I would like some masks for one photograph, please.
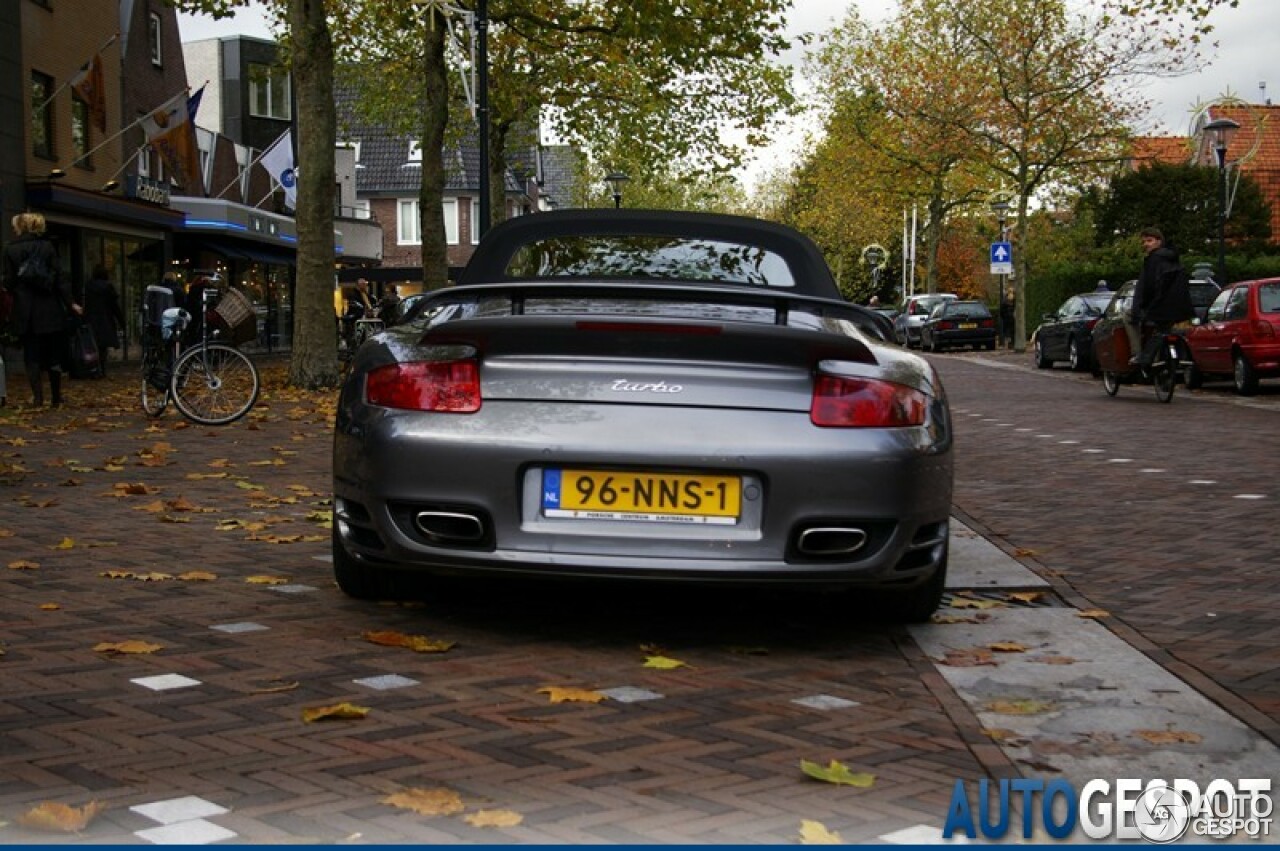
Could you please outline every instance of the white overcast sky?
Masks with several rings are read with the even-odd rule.
[[[1269,99],[1280,104],[1280,53],[1275,46],[1280,27],[1280,0],[1240,0],[1238,8],[1217,9],[1209,19],[1216,29],[1210,39],[1218,42],[1218,49],[1209,51],[1210,64],[1199,73],[1172,79],[1151,80],[1144,91],[1155,105],[1150,127],[1140,128],[1145,133],[1187,134],[1193,105],[1230,93],[1254,103]],[[895,5],[888,0],[794,0],[790,18],[790,33],[820,33],[831,28],[850,7],[857,6],[864,18],[873,22],[884,19]],[[265,16],[258,7],[240,10],[234,17],[216,21],[204,16],[179,15],[183,41],[238,34],[272,37]],[[760,160],[774,164],[793,156],[803,136],[797,131],[785,132]],[[747,172],[748,183],[758,175],[759,163]],[[785,58],[798,64],[799,50]],[[1265,93],[1259,86],[1266,83]]]

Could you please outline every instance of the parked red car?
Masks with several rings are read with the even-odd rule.
[[[1257,391],[1259,378],[1280,377],[1280,277],[1234,283],[1222,291],[1209,306],[1205,320],[1196,320],[1186,337],[1194,363],[1187,382],[1192,389],[1210,377],[1231,377],[1237,393],[1250,396]]]

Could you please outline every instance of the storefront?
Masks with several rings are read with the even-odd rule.
[[[186,212],[186,220],[175,240],[173,267],[185,280],[196,274],[218,273],[223,280],[249,297],[258,313],[258,340],[251,346],[265,352],[291,348],[296,259],[296,227],[292,218],[224,200],[178,196],[173,199],[174,207]]]
[[[97,266],[102,266],[116,287],[125,317],[124,350],[111,353],[116,359],[136,345],[138,308],[146,286],[158,280],[169,265],[172,233],[182,227],[184,214],[167,207],[167,195],[160,197],[148,187],[131,180],[124,188],[124,198],[109,192],[93,192],[51,181],[28,182],[26,189],[26,206],[45,215],[48,234],[58,247],[62,268],[69,271],[73,290],[80,293]]]

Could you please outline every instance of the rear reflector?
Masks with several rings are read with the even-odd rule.
[[[819,375],[815,383],[810,415],[812,423],[821,427],[843,427],[850,428],[919,426],[925,422],[927,398],[923,393],[903,385],[877,380]]]
[[[481,408],[481,399],[478,366],[474,359],[447,362],[417,362],[385,365],[372,370],[366,375],[365,390],[366,401],[371,405],[408,410],[461,413],[473,413]]]

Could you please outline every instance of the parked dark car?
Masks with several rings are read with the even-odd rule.
[[[954,293],[935,293],[933,294],[918,294],[908,297],[904,302],[899,313],[894,320],[895,333],[898,343],[908,348],[912,348],[921,345],[921,328],[934,307],[943,300],[950,300],[959,298]]]
[[[1259,379],[1280,377],[1280,277],[1234,283],[1221,292],[1208,308],[1204,321],[1197,320],[1185,336],[1194,363],[1187,385],[1193,388],[1208,378],[1231,377],[1237,394],[1248,395],[1256,394]]]
[[[921,347],[927,351],[940,352],[948,348],[965,347],[983,348],[994,350],[996,346],[996,322],[989,308],[981,301],[948,300],[937,303],[921,327]]]
[[[507,220],[484,235],[456,286],[429,294],[416,319],[390,328],[359,348],[338,399],[333,450],[333,569],[337,585],[351,597],[377,600],[400,595],[405,574],[557,578],[834,586],[874,601],[875,610],[902,620],[925,621],[938,605],[945,585],[953,476],[953,437],[949,410],[938,375],[928,361],[881,340],[870,310],[844,301],[816,244],[791,228],[746,217],[664,211],[596,209],[554,211]]]
[[[1221,292],[1221,287],[1211,279],[1203,278],[1192,278],[1189,283],[1191,299],[1197,317],[1202,321],[1206,319],[1209,307]]]
[[[1092,368],[1095,363],[1093,356],[1092,331],[1112,298],[1113,293],[1092,291],[1071,296],[1053,313],[1044,313],[1041,323],[1034,333],[1033,355],[1035,364],[1038,368],[1047,369],[1057,362],[1067,362],[1072,370],[1084,370]]]

